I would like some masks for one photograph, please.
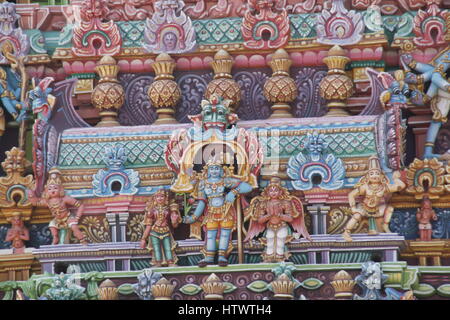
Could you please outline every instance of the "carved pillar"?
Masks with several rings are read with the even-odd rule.
[[[273,102],[272,109],[273,113],[270,117],[271,119],[276,118],[292,118],[290,102],[291,104],[296,98],[299,93],[294,80],[290,77],[289,70],[292,63],[288,53],[283,49],[278,49],[273,55],[269,64],[273,72],[272,77],[267,80],[264,86],[264,95],[272,104]]]
[[[312,224],[313,230],[312,234],[326,234],[327,232],[327,216],[330,209],[330,207],[329,206],[325,206],[321,204],[314,204],[316,205],[308,206],[307,208],[308,212],[312,217]]]
[[[129,213],[127,212],[120,212],[118,213],[106,213],[106,218],[108,222],[110,227],[111,237],[111,241],[114,242],[126,242],[126,228],[129,215]]]
[[[346,106],[346,100],[354,93],[353,82],[346,74],[345,69],[346,64],[350,62],[350,58],[347,57],[344,50],[339,46],[335,45],[328,51],[328,56],[323,59],[323,62],[328,66],[328,71],[327,76],[323,78],[319,86],[321,96],[328,101],[327,105],[329,110],[326,116],[329,117],[336,117],[347,116],[350,114],[345,110]]]
[[[91,100],[95,108],[99,109],[99,113],[101,117],[101,121],[96,125],[100,127],[119,126],[117,119],[118,111],[125,101],[125,94],[122,86],[117,79],[117,75],[119,71],[119,68],[114,58],[110,56],[104,56],[99,62],[95,69],[95,71],[99,74],[100,78],[99,82],[92,93]]]
[[[155,107],[158,117],[154,124],[171,124],[178,123],[174,117],[175,110],[174,109],[181,96],[181,92],[177,84],[174,80],[173,71],[176,65],[173,59],[167,53],[162,53],[157,56],[155,61],[152,65],[156,75],[153,83],[149,86],[148,95],[153,107]]]
[[[224,98],[232,101],[232,104],[229,106],[233,114],[238,106],[241,98],[241,91],[239,85],[232,78],[231,72],[233,64],[233,59],[231,55],[225,50],[221,49],[215,54],[213,63],[212,61],[211,65],[214,71],[214,78],[208,85],[205,94],[205,99],[210,100],[213,94],[215,94]]]
[[[120,235],[120,242],[126,242],[126,232],[127,222],[129,217],[129,213],[127,212],[123,212],[118,214],[119,225]]]
[[[111,239],[112,242],[117,242],[117,232],[116,215],[113,213],[107,213],[105,216],[107,220],[110,227]]]

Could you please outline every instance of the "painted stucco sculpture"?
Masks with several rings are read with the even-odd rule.
[[[326,152],[328,145],[326,138],[323,134],[319,134],[316,130],[313,134],[308,134],[304,149],[295,156],[291,157],[288,162],[287,175],[293,180],[292,185],[295,190],[308,190],[314,187],[319,187],[326,190],[330,190],[337,189],[343,186],[345,175],[345,167],[342,160],[336,157],[331,153]]]
[[[171,229],[177,227],[181,221],[177,204],[173,202],[169,204],[169,195],[167,191],[161,189],[157,191],[147,203],[144,221],[145,230],[141,240],[141,247],[145,247],[147,243],[147,239],[150,239],[149,247],[151,248],[152,256],[152,265],[156,267],[163,265],[174,266],[176,265],[177,259],[174,250],[176,246]]]
[[[80,230],[78,226],[78,222],[82,215],[85,206],[77,200],[71,197],[66,195],[63,187],[59,170],[55,168],[49,172],[49,176],[45,188],[43,195],[41,198],[36,197],[34,189],[28,190],[28,197],[31,203],[36,206],[47,206],[52,214],[53,218],[49,225],[53,240],[52,241],[52,245],[68,243],[70,229],[76,238],[83,244],[88,244],[84,234]],[[70,207],[75,207],[77,211],[74,216],[70,211]]]
[[[400,172],[393,173],[393,184],[389,183],[387,176],[382,172],[378,158],[374,156],[369,159],[369,163],[368,170],[364,177],[355,185],[355,189],[348,194],[350,207],[352,211],[352,217],[347,224],[343,236],[346,241],[352,241],[350,233],[356,224],[360,222],[362,218],[367,219],[369,224],[368,235],[375,235],[380,232],[389,232],[389,223],[392,217],[394,208],[389,203],[389,196],[394,192],[400,191],[406,187],[406,184],[402,181]],[[357,204],[356,199],[357,196],[362,196],[362,202]]]
[[[262,232],[264,232],[264,238],[259,239],[266,247],[265,251],[262,255],[263,262],[278,262],[285,261],[290,255],[285,245],[295,238],[301,236],[311,241],[311,238],[306,228],[302,202],[296,197],[290,195],[286,188],[281,186],[281,180],[278,178],[272,178],[269,184],[262,192],[261,196],[253,198],[249,206],[246,210],[246,220],[251,220],[247,234],[246,240],[251,240]]]
[[[286,44],[289,38],[290,27],[288,14],[286,9],[281,6],[277,6],[277,1],[271,0],[266,1],[252,0],[247,0],[248,5],[241,28],[242,35],[245,41],[244,44],[246,48],[253,49],[270,49],[279,48]]]
[[[400,0],[79,0],[0,4],[0,161],[5,172],[0,176],[0,300],[327,300],[373,299],[378,300],[449,299],[450,229],[450,125],[446,120],[449,107],[449,0]],[[166,308],[167,317],[173,312],[182,317],[191,313],[189,302],[179,309]]]
[[[422,86],[427,83],[430,83],[426,93],[419,94],[411,101],[415,104],[422,105],[429,103],[433,113],[433,117],[427,133],[424,152],[424,158],[431,158],[440,156],[433,153],[436,138],[439,130],[443,123],[447,122],[447,117],[450,107],[450,85],[444,74],[450,68],[450,49],[448,46],[436,56],[431,63],[428,64],[415,61],[411,54],[407,53],[401,56],[401,61],[407,72],[405,78],[405,82],[413,85]],[[419,71],[419,75],[415,74],[411,70]]]
[[[191,18],[185,14],[183,10],[185,5],[184,1],[180,0],[159,0],[154,2],[154,12],[151,18],[147,18],[145,27],[144,36],[145,42],[144,47],[148,52],[155,53],[165,53],[169,54],[178,53],[182,53],[192,51],[196,45],[196,34],[192,24]]]

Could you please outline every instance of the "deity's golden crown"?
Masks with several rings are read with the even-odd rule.
[[[272,185],[281,186],[281,179],[278,177],[272,177],[270,180],[269,184],[267,185],[270,186]]]
[[[213,166],[221,166],[229,164],[233,164],[230,162],[232,162],[229,154],[228,153],[220,152],[220,154],[210,157],[206,163],[206,167]]]
[[[374,171],[374,170],[382,172],[379,160],[377,156],[371,156],[369,159],[369,166],[368,171]]]
[[[62,183],[61,178],[61,173],[58,169],[54,167],[49,172],[49,178],[47,181],[46,185],[59,185]]]

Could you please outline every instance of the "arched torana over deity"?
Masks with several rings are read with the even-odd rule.
[[[180,53],[192,51],[196,45],[196,38],[195,31],[190,18],[182,11],[185,5],[182,0],[159,0],[154,3],[155,12],[151,18],[147,18],[144,35],[144,47],[148,52],[155,53]]]
[[[202,100],[202,114],[189,117],[195,125],[188,130],[180,130],[174,133],[170,139],[165,152],[165,162],[177,175],[176,179],[171,188],[172,192],[191,193],[199,202],[193,215],[184,217],[183,222],[191,224],[200,220],[206,232],[206,241],[204,251],[205,258],[199,262],[199,267],[214,263],[214,257],[218,250],[218,263],[224,266],[228,263],[227,256],[231,251],[231,233],[236,227],[238,234],[238,249],[240,263],[243,258],[242,243],[242,224],[239,194],[247,193],[257,186],[257,176],[262,165],[263,156],[261,147],[255,134],[242,128],[236,129],[237,114],[230,113],[229,107],[231,100],[225,100],[213,94],[210,101]],[[216,238],[220,239],[217,251]],[[201,167],[201,174],[197,173]]]

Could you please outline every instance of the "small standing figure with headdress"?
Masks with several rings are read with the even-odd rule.
[[[419,233],[419,240],[424,241],[432,241],[432,229],[431,220],[436,221],[438,218],[434,210],[433,211],[431,200],[427,197],[423,197],[421,208],[417,210],[416,218],[418,223]]]
[[[150,251],[153,252],[152,261],[152,266],[159,267],[163,265],[176,266],[177,259],[175,252],[176,243],[173,238],[171,227],[176,229],[181,221],[178,204],[174,202],[169,203],[169,195],[167,191],[160,189],[147,201],[144,221],[145,229],[140,244],[141,248],[145,248],[147,244],[147,239],[150,238]]]
[[[7,232],[6,236],[5,241],[11,241],[12,245],[13,253],[18,254],[23,253],[25,248],[25,241],[28,241],[30,238],[28,229],[25,226],[20,212],[14,212],[8,220],[11,224],[11,228]]]
[[[393,184],[390,184],[387,176],[382,172],[378,158],[375,156],[369,157],[369,170],[354,187],[355,189],[349,193],[348,197],[351,210],[353,215],[347,224],[344,231],[343,236],[346,241],[352,241],[350,233],[363,218],[368,219],[369,228],[368,235],[378,235],[378,228],[384,232],[390,233],[389,225],[394,209],[389,203],[392,193],[400,191],[407,186],[401,179],[401,173],[397,171],[393,173]],[[362,202],[356,205],[356,198],[362,195]],[[377,223],[380,224],[377,228]]]
[[[264,237],[259,240],[267,246],[262,256],[264,262],[281,262],[287,260],[290,255],[285,245],[294,239],[292,228],[299,234],[310,241],[312,240],[305,226],[303,208],[302,202],[296,197],[290,195],[288,190],[282,186],[280,178],[274,177],[262,192],[260,196],[253,198],[249,206],[245,211],[245,219],[251,221],[245,242],[252,239],[264,231]]]
[[[53,238],[52,245],[68,243],[68,230],[71,229],[74,236],[84,245],[88,244],[85,235],[80,230],[78,226],[78,222],[83,213],[84,205],[76,199],[66,195],[61,180],[61,174],[59,170],[54,168],[49,171],[49,178],[45,186],[42,199],[37,197],[34,190],[29,190],[28,195],[30,202],[35,206],[47,206],[54,218],[49,224],[49,228]],[[69,207],[73,207],[78,208],[74,217],[70,211]]]

